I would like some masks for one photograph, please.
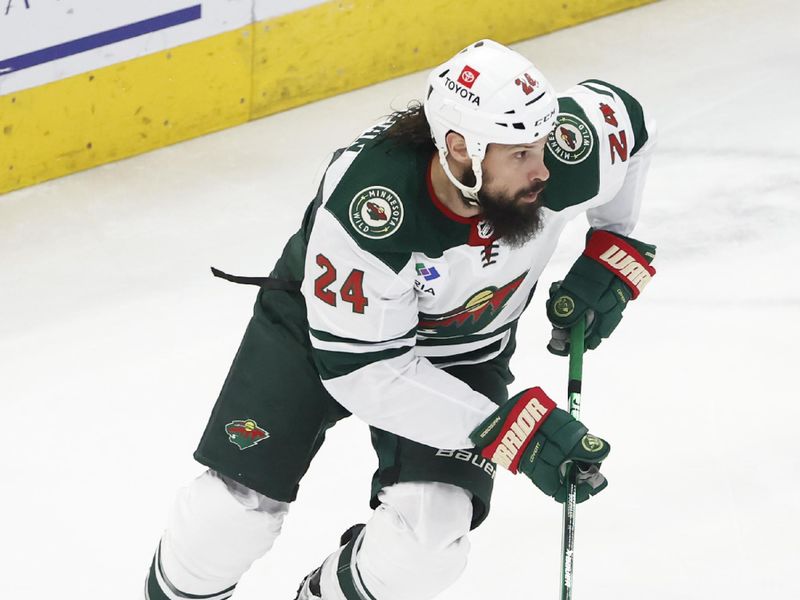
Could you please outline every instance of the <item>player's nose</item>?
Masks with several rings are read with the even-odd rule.
[[[529,181],[533,182],[533,181],[537,180],[544,181],[548,181],[550,173],[543,161],[537,161],[532,167],[529,172]]]

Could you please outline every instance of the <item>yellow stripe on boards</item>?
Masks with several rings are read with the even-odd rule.
[[[26,90],[0,96],[0,194],[29,185],[195,137],[313,101],[436,65],[472,41],[488,36],[504,43],[517,42],[654,0],[472,0],[464,3],[451,0],[351,0],[328,2],[167,50]]]
[[[451,0],[351,0],[328,2],[300,11],[260,22],[255,25],[253,88],[253,117],[260,117],[316,100],[433,66],[443,61],[472,41],[486,37],[508,44],[587,21],[608,14],[648,3],[654,0],[477,0],[458,2]]]
[[[26,90],[0,96],[0,194],[5,192],[161,147],[248,121],[250,116],[252,38],[252,24],[243,28]]]

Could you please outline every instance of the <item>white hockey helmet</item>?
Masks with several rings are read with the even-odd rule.
[[[472,44],[441,65],[433,69],[428,78],[428,86],[424,109],[445,172],[450,180],[466,198],[477,204],[477,194],[482,185],[482,162],[489,143],[512,144],[529,144],[546,137],[555,126],[558,109],[557,97],[551,85],[526,57],[492,40],[484,39]],[[476,183],[470,188],[458,181],[451,171],[447,162],[446,136],[451,130],[464,136]]]

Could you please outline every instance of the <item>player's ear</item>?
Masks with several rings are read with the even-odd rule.
[[[451,130],[446,136],[445,140],[447,145],[448,153],[453,159],[459,163],[467,165],[471,165],[471,160],[468,153],[465,141],[463,136]]]

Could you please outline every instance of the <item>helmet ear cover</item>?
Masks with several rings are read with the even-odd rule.
[[[439,151],[439,159],[449,179],[467,199],[478,205],[477,194],[482,184],[481,166],[489,143],[508,144],[530,144],[548,135],[555,124],[558,107],[556,94],[545,78],[527,58],[491,40],[482,40],[471,45],[432,71],[428,78],[428,93],[423,107],[436,145]],[[448,151],[446,137],[451,130],[463,136],[471,159],[475,176],[475,185],[467,187],[453,176],[447,161]]]

